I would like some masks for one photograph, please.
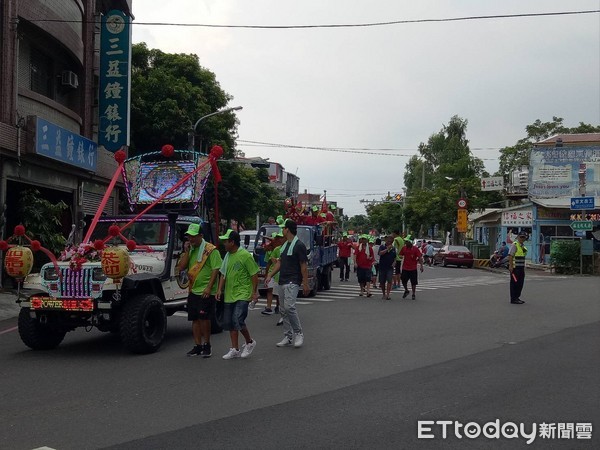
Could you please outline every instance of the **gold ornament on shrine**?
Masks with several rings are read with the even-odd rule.
[[[107,247],[102,251],[101,264],[102,269],[105,275],[117,282],[128,274],[130,269],[130,259],[129,254],[126,249],[119,247]]]
[[[12,277],[19,279],[23,279],[30,273],[33,266],[33,253],[29,247],[16,246],[8,249],[6,253],[4,266],[7,274]]]

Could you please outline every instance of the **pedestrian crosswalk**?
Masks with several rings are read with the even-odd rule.
[[[426,291],[444,289],[452,289],[476,286],[484,286],[505,284],[508,285],[508,273],[488,273],[473,275],[471,271],[469,275],[460,276],[429,278],[422,275],[419,278],[418,291]],[[327,302],[352,299],[358,297],[360,290],[357,282],[350,281],[333,285],[329,291],[319,291],[314,297],[302,298],[297,301],[298,304],[308,304],[322,302]],[[527,280],[532,281],[538,279],[547,279],[546,275],[527,274]],[[401,287],[400,289],[391,291],[391,296],[401,296],[404,291]],[[381,291],[378,287],[377,289],[370,289],[374,296],[381,296]],[[259,304],[265,302],[265,299],[260,299]],[[563,278],[554,276],[552,279]]]
[[[473,271],[469,271],[469,275],[459,276],[429,278],[425,275],[419,276],[418,292],[446,289],[452,289],[479,286],[485,286],[505,284],[508,285],[508,272],[504,273],[494,273],[492,272],[474,275]],[[299,298],[296,303],[300,305],[348,300],[358,298],[360,290],[357,281],[350,281],[332,285],[329,291],[318,291],[314,297],[303,298]],[[260,297],[253,312],[261,312],[266,304],[266,298]],[[528,273],[526,277],[527,281],[532,281],[549,278],[545,275],[540,275]],[[392,298],[402,296],[404,291],[401,287],[400,289],[391,291]],[[381,289],[371,289],[374,298],[381,297]],[[567,278],[564,276],[551,276],[553,280],[558,279]]]

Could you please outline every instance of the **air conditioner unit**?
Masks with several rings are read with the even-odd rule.
[[[528,186],[528,175],[529,175],[528,171],[516,171],[512,173],[512,183],[513,187],[527,188]]]
[[[61,79],[61,83],[63,86],[67,86],[74,89],[78,87],[78,78],[77,74],[71,71],[66,70],[62,72]]]

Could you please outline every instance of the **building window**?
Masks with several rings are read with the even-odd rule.
[[[30,71],[30,89],[33,91],[52,99],[54,99],[54,76],[53,63],[52,59],[36,48],[31,48]]]

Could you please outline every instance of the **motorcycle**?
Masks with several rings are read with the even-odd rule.
[[[508,256],[502,258],[501,253],[497,251],[496,250],[490,259],[490,267],[493,268],[503,268],[508,270],[509,260]]]

